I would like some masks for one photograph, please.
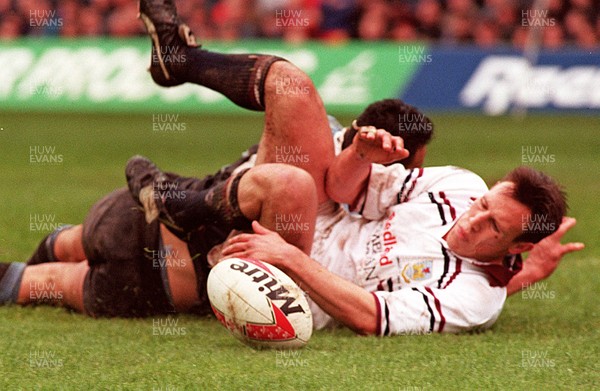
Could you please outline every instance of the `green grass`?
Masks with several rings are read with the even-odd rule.
[[[534,165],[557,177],[570,194],[570,212],[579,222],[566,239],[586,242],[587,248],[580,253],[568,256],[557,272],[538,289],[544,298],[517,294],[509,299],[499,320],[489,332],[472,335],[438,335],[385,338],[357,337],[347,330],[317,331],[306,348],[297,352],[254,351],[238,343],[214,319],[183,316],[172,319],[180,335],[153,335],[153,319],[129,320],[95,320],[60,309],[45,307],[0,307],[0,389],[109,389],[113,390],[262,389],[460,390],[467,389],[593,389],[600,384],[599,306],[598,301],[600,262],[600,229],[597,196],[600,192],[600,136],[600,119],[591,117],[535,116],[520,122],[504,117],[434,115],[438,133],[429,150],[428,165],[456,164],[477,171],[490,184],[523,161],[522,147],[547,146],[547,155],[554,155],[554,162]],[[128,157],[137,153],[148,155],[163,168],[188,175],[209,173],[237,157],[244,148],[259,139],[262,120],[260,116],[203,118],[191,116],[178,118],[187,125],[184,132],[169,134],[152,131],[152,115],[65,115],[1,113],[0,120],[0,261],[24,261],[47,231],[31,229],[31,217],[44,216],[60,223],[78,223],[99,197],[124,184],[123,166]],[[31,146],[51,146],[63,161],[55,166],[30,163]]]

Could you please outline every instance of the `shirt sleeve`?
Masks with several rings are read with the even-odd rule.
[[[468,200],[469,196],[480,197],[487,189],[487,185],[479,176],[465,169],[450,166],[442,167],[417,168],[408,170],[401,164],[395,164],[388,166],[373,164],[367,187],[356,204],[355,209],[364,217],[371,220],[383,219],[391,206],[415,200],[424,194],[441,194],[461,200]]]
[[[379,291],[373,293],[378,309],[378,335],[383,336],[406,334],[453,333],[490,328],[499,316],[506,299],[506,289],[501,287],[490,287],[485,278],[478,276],[466,276],[444,289],[420,286],[404,288],[393,292]]]

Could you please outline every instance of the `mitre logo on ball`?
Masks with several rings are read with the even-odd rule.
[[[301,290],[290,277],[277,268],[262,261],[250,259],[230,258],[220,262],[210,272],[207,284],[208,296],[213,310],[217,318],[233,335],[244,343],[255,348],[299,348],[307,343],[312,333],[312,315],[306,298]]]

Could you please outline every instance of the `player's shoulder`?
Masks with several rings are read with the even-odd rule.
[[[460,305],[462,314],[468,322],[470,327],[482,326],[487,324],[490,325],[497,319],[504,305],[507,295],[506,287],[491,286],[488,280],[483,273],[471,273],[464,269],[464,272],[457,276],[447,289],[451,295]]]
[[[443,176],[460,176],[476,178],[482,181],[481,177],[472,171],[465,168],[460,167],[452,165],[447,165],[445,166],[435,166],[427,167],[423,168],[424,172],[430,175]]]
[[[427,167],[423,168],[423,176],[433,182],[443,187],[448,187],[448,190],[456,188],[466,188],[475,190],[486,191],[488,188],[484,180],[477,174],[467,169],[456,166],[449,165],[447,166],[441,166]]]

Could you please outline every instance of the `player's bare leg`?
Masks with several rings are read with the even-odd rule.
[[[313,178],[304,170],[287,165],[279,164],[264,164],[255,167],[240,179],[238,191],[238,200],[242,213],[250,220],[257,220],[264,226],[279,233],[287,242],[293,244],[307,254],[310,254],[314,235],[314,222],[316,218],[318,198]]]
[[[265,111],[265,125],[258,156],[258,163],[288,163],[304,169],[314,178],[320,203],[327,200],[324,184],[325,172],[334,156],[333,144],[325,111],[321,100],[310,78],[298,68],[276,56],[255,54],[223,54],[197,49],[189,29],[179,20],[173,0],[140,0],[140,15],[153,42],[150,72],[155,82],[163,86],[170,86],[188,82],[198,84],[220,92],[237,105],[252,110]]]
[[[163,243],[167,249],[165,259],[170,292],[176,312],[186,312],[191,308],[199,301],[197,289],[197,279],[193,263],[187,247],[186,243],[180,240],[162,225],[160,230]]]
[[[83,286],[85,277],[89,269],[87,261],[76,263],[56,262],[30,266],[25,269],[18,297],[17,304],[23,305],[41,303],[67,307],[76,310],[80,312],[84,312],[83,298]]]
[[[257,164],[268,163],[284,163],[291,164],[305,170],[314,178],[318,196],[319,203],[329,200],[325,190],[325,174],[334,157],[334,148],[326,112],[320,96],[310,78],[301,70],[289,62],[280,61],[275,63],[269,68],[265,81],[264,95],[265,105],[265,122],[263,134],[258,148]]]
[[[140,0],[140,17],[152,41],[152,49],[151,62],[149,70],[154,81],[159,85],[167,87],[181,84],[185,82],[190,82],[208,87],[222,93],[239,106],[253,110],[264,110],[262,91],[266,72],[272,63],[281,59],[275,56],[257,55],[227,55],[198,49],[193,35],[187,26],[178,18],[174,0]]]
[[[203,191],[179,190],[174,182],[169,182],[165,175],[150,161],[142,157],[134,157],[128,162],[126,173],[130,190],[133,196],[139,200],[146,213],[146,221],[151,222],[157,218],[176,232],[190,232],[205,224],[215,225],[227,232],[234,230],[249,230],[251,221],[257,220],[266,227],[280,233],[285,240],[308,253],[311,248],[317,204],[316,190],[313,178],[305,171],[296,167],[282,164],[264,164],[234,174],[228,180],[220,182]]]
[[[54,252],[57,260],[61,262],[80,262],[86,259],[82,244],[83,226],[80,224],[62,232],[60,234],[57,238],[54,247]]]
[[[29,265],[34,265],[49,262],[80,262],[86,259],[83,249],[82,242],[82,225],[72,226],[60,226],[58,229],[51,233],[42,240],[34,253],[27,263]]]
[[[20,305],[37,304],[47,304],[67,307],[84,313],[83,294],[83,284],[89,268],[86,260],[78,263],[54,262],[28,266],[23,263],[2,264],[0,271],[2,275],[0,279],[0,304],[15,303]]]

